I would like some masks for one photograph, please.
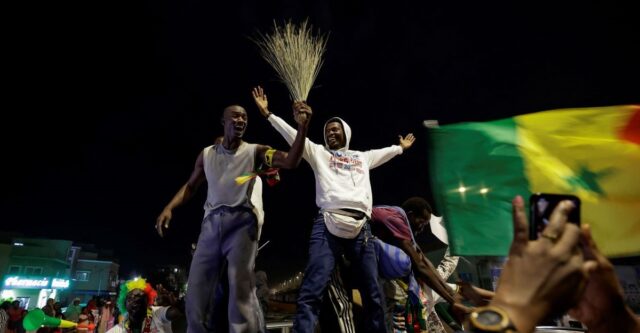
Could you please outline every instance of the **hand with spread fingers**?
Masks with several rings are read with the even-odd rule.
[[[640,332],[640,320],[624,301],[623,290],[615,273],[613,265],[598,249],[593,239],[588,225],[583,225],[582,230],[584,238],[584,250],[585,258],[597,261],[597,268],[590,275],[583,295],[576,306],[568,313],[588,326],[589,332],[597,333],[604,332]]]
[[[271,113],[268,108],[268,99],[266,94],[261,86],[257,86],[252,89],[252,95],[254,99],[254,101],[259,110],[262,115],[266,117],[271,114]]]
[[[415,136],[412,134],[414,133],[409,133],[404,137],[400,135],[399,136],[399,143],[403,150],[404,151],[408,149],[412,146],[415,141]]]
[[[499,281],[495,296],[489,305],[505,310],[518,332],[532,332],[537,324],[549,316],[562,313],[574,305],[582,294],[588,274],[597,266],[594,260],[584,260],[579,246],[580,230],[575,224],[567,223],[568,215],[575,206],[569,201],[561,201],[553,212],[549,223],[540,239],[533,241],[528,240],[528,226],[522,197],[518,196],[512,201],[513,211],[514,237],[510,252]]]

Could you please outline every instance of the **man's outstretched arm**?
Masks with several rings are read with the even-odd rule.
[[[168,230],[172,214],[173,209],[189,201],[197,190],[202,182],[206,179],[204,169],[203,152],[201,152],[198,157],[195,163],[194,168],[188,180],[177,192],[168,204],[163,209],[156,221],[156,229],[159,235],[163,238],[163,228]]]
[[[426,258],[422,252],[416,249],[411,240],[403,240],[397,245],[411,258],[412,268],[417,278],[419,278],[437,293],[450,303],[453,304],[455,301],[454,296],[455,292],[447,285],[431,262]]]
[[[309,123],[312,116],[312,111],[310,107],[303,103],[299,102],[294,104],[294,118],[299,126],[294,140],[289,151],[285,152],[273,149],[267,146],[259,145],[257,153],[262,160],[267,166],[272,167],[290,169],[294,168],[298,166],[302,157]]]
[[[369,160],[370,170],[385,163],[390,160],[397,155],[402,154],[406,150],[410,148],[415,141],[415,136],[411,133],[410,133],[404,137],[399,136],[399,144],[384,148],[378,149],[370,150],[366,152],[368,156]]]

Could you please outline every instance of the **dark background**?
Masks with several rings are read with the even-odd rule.
[[[640,102],[640,21],[631,5],[614,2],[595,2],[445,1],[192,1],[108,1],[25,3],[8,5],[5,14],[8,19],[3,46],[5,93],[2,122],[2,164],[1,230],[29,235],[95,243],[98,247],[115,250],[125,278],[162,262],[188,266],[190,243],[197,239],[205,194],[204,188],[189,204],[176,210],[168,235],[162,240],[154,231],[155,217],[189,176],[198,153],[223,132],[218,119],[224,106],[237,103],[246,106],[251,120],[245,140],[287,149],[286,143],[258,113],[249,94],[252,87],[261,84],[270,96],[270,108],[291,123],[290,103],[286,89],[249,39],[259,31],[269,33],[274,21],[309,19],[316,29],[330,33],[324,65],[307,102],[315,109],[309,138],[322,143],[322,123],[332,115],[341,115],[353,129],[352,149],[364,150],[396,144],[398,135],[413,132],[418,138],[413,148],[371,173],[375,204],[398,204],[413,194],[430,198],[424,119],[437,119],[443,124],[464,121],[482,121],[555,108],[618,105]],[[282,182],[273,188],[265,187],[266,221],[261,242],[271,241],[258,255],[257,269],[265,269],[274,282],[304,268],[311,221],[316,212],[313,174],[305,161],[298,170],[282,172]]]

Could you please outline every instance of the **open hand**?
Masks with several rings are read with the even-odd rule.
[[[252,89],[252,95],[257,106],[261,114],[266,117],[270,112],[268,110],[268,101],[267,96],[264,92],[261,86],[257,86]]]
[[[411,147],[415,140],[414,134],[410,133],[409,134],[404,137],[403,138],[400,134],[399,136],[400,146],[402,147],[403,151],[406,150]]]

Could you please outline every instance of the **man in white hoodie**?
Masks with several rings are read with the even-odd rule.
[[[353,277],[359,282],[362,299],[365,328],[366,332],[386,332],[384,316],[384,299],[378,281],[378,271],[373,242],[369,242],[371,231],[368,223],[372,210],[372,193],[369,175],[369,170],[381,165],[410,147],[415,140],[413,133],[399,139],[399,145],[365,152],[350,150],[351,129],[341,118],[333,117],[326,122],[324,128],[325,146],[316,144],[306,138],[302,157],[310,164],[314,172],[316,188],[316,204],[321,209],[314,222],[312,229],[309,247],[309,258],[299,294],[293,332],[313,332],[316,324],[323,295],[335,266],[336,260],[341,254],[345,254],[355,268]],[[297,131],[280,118],[272,114],[268,109],[268,100],[261,87],[253,88],[253,98],[261,113],[284,138],[292,145]],[[295,102],[294,108],[310,108],[303,102]]]

